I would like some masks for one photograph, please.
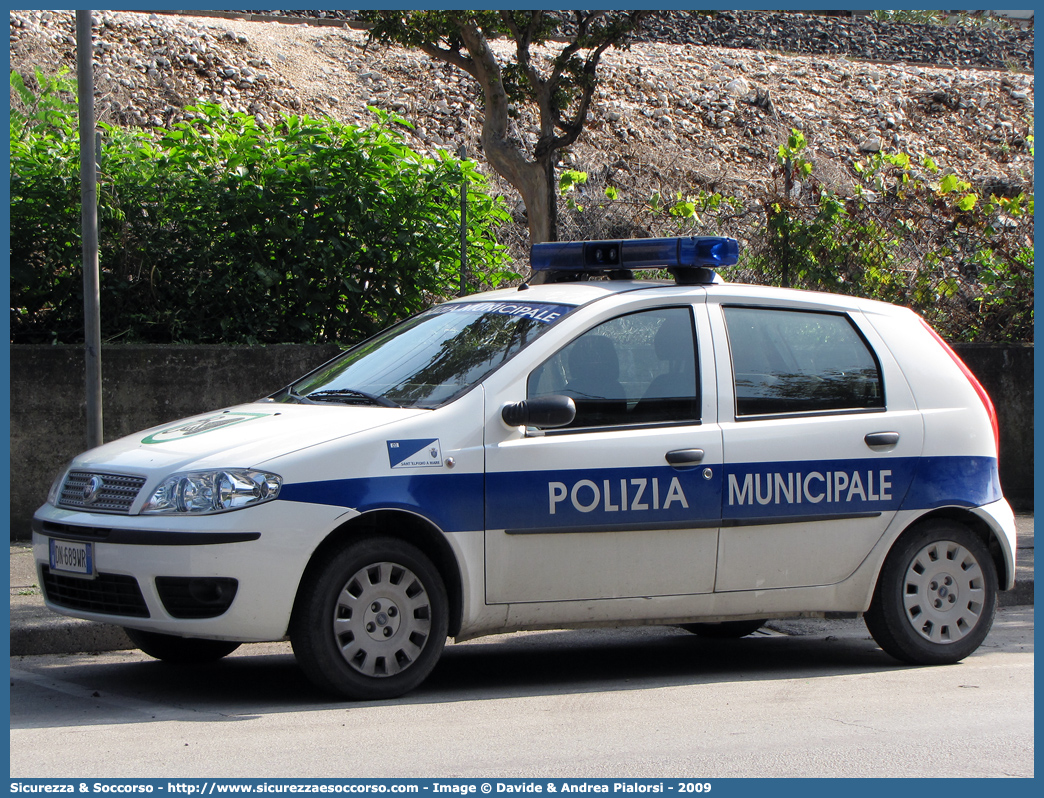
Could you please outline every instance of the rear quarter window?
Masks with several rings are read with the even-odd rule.
[[[884,389],[879,362],[875,354],[848,316],[836,313],[753,307],[725,306],[724,313],[732,361],[737,417],[752,417],[884,409]]]

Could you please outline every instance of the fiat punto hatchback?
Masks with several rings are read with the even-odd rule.
[[[699,237],[536,245],[530,284],[448,302],[392,327],[260,401],[162,425],[85,452],[60,475],[34,521],[34,551],[47,604],[58,613],[121,625],[147,655],[192,663],[222,657],[242,642],[289,639],[302,669],[320,688],[353,699],[389,698],[415,688],[433,669],[449,635],[459,640],[515,630],[634,624],[674,625],[710,637],[746,636],[769,619],[860,612],[878,645],[902,662],[955,663],[978,649],[994,621],[998,591],[1013,587],[1016,526],[998,480],[998,422],[988,395],[967,368],[923,320],[906,308],[843,296],[723,283],[712,269],[734,263],[739,249],[733,239]],[[666,269],[674,280],[635,281],[634,269]]]

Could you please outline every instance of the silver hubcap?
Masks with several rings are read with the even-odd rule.
[[[906,573],[903,601],[907,619],[922,637],[934,643],[949,644],[960,640],[974,629],[979,620],[985,599],[984,579],[980,564],[968,550],[953,541],[938,541],[925,546],[913,559]]]
[[[401,672],[411,666],[420,654],[430,634],[431,621],[428,595],[422,583],[412,571],[396,563],[380,562],[361,569],[349,579],[339,594],[334,611],[333,628],[336,644],[347,663],[361,674],[372,677],[387,677]]]

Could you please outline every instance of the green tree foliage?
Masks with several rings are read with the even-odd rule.
[[[490,196],[473,162],[423,156],[407,147],[395,129],[405,121],[376,110],[377,122],[363,129],[303,116],[288,116],[268,130],[251,117],[208,104],[192,109],[196,117],[157,135],[105,126],[99,176],[102,332],[104,340],[199,343],[354,342],[457,291],[460,261],[460,181],[468,180],[468,262],[484,271],[476,281],[491,285],[508,276],[507,255],[494,239],[494,228],[508,217],[501,201]],[[59,98],[72,82],[38,77],[42,89],[38,97],[12,72],[21,108],[11,116],[11,199],[12,341],[25,343],[81,341],[83,336],[79,164],[75,109]]]
[[[371,41],[413,47],[470,75],[483,88],[484,111],[482,138],[483,152],[489,164],[519,192],[527,208],[531,243],[557,239],[557,198],[554,171],[558,152],[576,141],[584,127],[597,81],[597,69],[603,54],[609,47],[626,47],[649,11],[466,11],[369,11],[362,16],[372,24]],[[510,120],[522,104],[533,108],[538,130],[532,141],[520,141]],[[514,43],[514,57],[497,55],[488,41],[506,37]],[[531,50],[538,45],[551,47],[551,57],[545,60]]]

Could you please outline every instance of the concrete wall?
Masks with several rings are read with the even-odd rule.
[[[109,441],[161,423],[259,398],[272,392],[336,355],[338,347],[295,345],[244,347],[208,346],[117,346],[103,349],[104,440]],[[52,481],[64,464],[86,447],[83,349],[79,346],[11,346],[11,539],[28,539],[32,514],[44,501]],[[1033,470],[1033,346],[964,345],[956,348],[987,389],[998,408],[1002,432],[1000,477],[1009,500],[1023,508],[1032,506]]]
[[[1034,345],[1017,346],[992,344],[957,344],[952,347],[980,381],[989,394],[997,410],[1001,434],[1000,457],[1000,478],[1006,496],[1014,507],[1027,510],[1033,507],[1034,442]]]
[[[268,395],[339,353],[337,345],[217,346],[146,346],[118,345],[102,347],[104,441],[108,441],[172,420],[245,402]],[[72,457],[87,448],[84,351],[82,346],[11,346],[11,539],[28,539],[32,514],[44,501],[55,475]]]

